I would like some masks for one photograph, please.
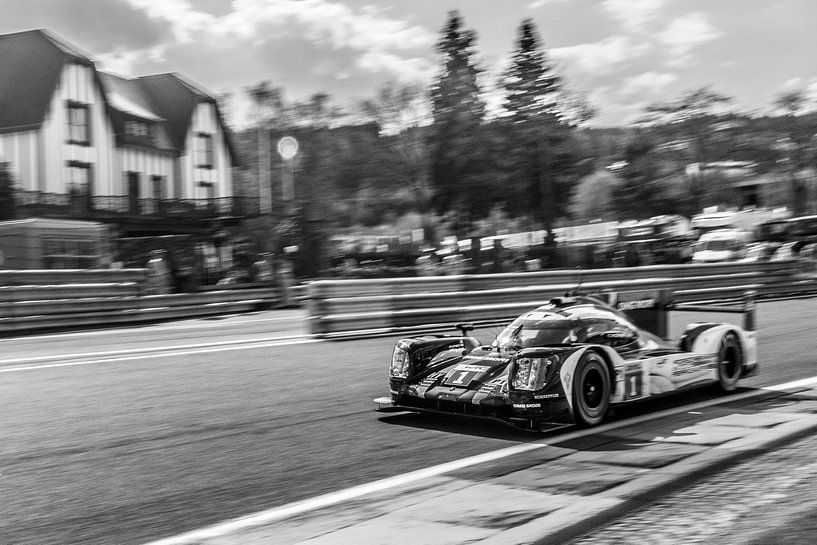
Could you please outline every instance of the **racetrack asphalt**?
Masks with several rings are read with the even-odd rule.
[[[518,449],[484,461],[476,460],[393,481],[275,509],[155,542],[154,545],[259,545],[428,544],[453,545],[467,544],[645,543],[780,543],[805,542],[795,534],[816,526],[811,520],[817,500],[813,485],[817,464],[812,460],[817,441],[817,379],[788,384],[772,390],[749,390],[726,398],[724,403],[687,406],[682,412],[650,421],[647,425],[602,426],[595,435],[569,434],[547,442],[522,443]]]

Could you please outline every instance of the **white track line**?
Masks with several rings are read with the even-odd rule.
[[[76,331],[47,333],[13,336],[0,339],[0,343],[15,341],[21,341],[41,339],[98,336],[108,336],[122,333],[150,331],[178,331],[202,329],[221,329],[225,327],[253,325],[268,322],[282,322],[293,321],[293,316],[282,316],[271,318],[265,318],[249,317],[243,314],[218,315],[221,321],[209,320],[205,318],[188,318],[186,323],[173,322],[137,324],[110,329],[100,329]],[[242,320],[227,320],[235,317],[247,318]]]
[[[151,542],[145,545],[196,545],[202,540],[211,539],[281,520],[297,515],[353,500],[362,496],[411,484],[423,479],[434,477],[482,463],[499,460],[510,456],[545,447],[547,443],[525,443],[442,464],[311,498],[238,518],[197,530]],[[627,419],[584,430],[570,432],[561,436],[552,443],[557,444],[590,434],[601,433],[621,427],[674,414],[693,411],[698,408],[728,403],[761,395],[766,391],[782,391],[804,389],[817,385],[817,376],[724,397]]]
[[[145,353],[98,359],[51,363],[43,363],[27,365],[16,365],[9,367],[0,367],[0,373],[8,373],[67,367],[114,363],[127,361],[162,358],[172,355],[187,355],[206,354],[218,352],[306,344],[322,342],[320,339],[309,338],[291,339],[254,342],[241,341],[240,346],[233,342],[226,345],[190,345],[194,348],[186,347],[179,349],[168,349],[163,352],[157,352],[162,349],[151,350],[155,353]],[[16,360],[9,360],[3,363],[13,362]]]
[[[211,538],[248,528],[265,524],[307,512],[352,500],[365,495],[383,491],[479,464],[500,459],[547,446],[542,443],[529,443],[518,445],[404,474],[309,499],[239,518],[202,529],[153,542],[147,545],[177,545],[194,543],[198,540]]]
[[[95,358],[103,358],[113,356],[122,356],[138,354],[147,354],[161,351],[166,353],[209,347],[233,346],[243,344],[292,341],[313,340],[311,335],[293,335],[288,336],[254,339],[250,339],[181,345],[173,346],[173,345],[109,351],[101,352],[70,354],[59,355],[58,359]],[[53,361],[56,356],[38,356],[34,357],[7,359],[0,360],[0,365]]]

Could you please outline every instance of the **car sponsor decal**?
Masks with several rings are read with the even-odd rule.
[[[541,404],[539,403],[532,403],[516,404],[517,403],[513,404],[513,408],[520,409],[528,409],[532,408],[541,409]]]
[[[713,355],[705,355],[698,354],[678,359],[673,362],[673,371],[672,373],[674,377],[684,377],[692,374],[710,370],[716,364],[716,357]]]
[[[453,386],[468,387],[471,382],[477,377],[487,372],[491,368],[487,366],[469,365],[465,365],[461,364],[456,366],[450,371],[444,384],[448,386]]]
[[[463,357],[463,359],[476,360],[481,360],[485,361],[506,363],[511,360],[508,358],[491,356],[479,355],[472,355],[470,354]]]
[[[627,401],[640,398],[645,396],[644,383],[644,368],[641,362],[628,362],[624,368],[624,400]]]

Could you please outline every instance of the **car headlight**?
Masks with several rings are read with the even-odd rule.
[[[548,367],[553,362],[553,358],[533,357],[521,357],[516,359],[511,380],[511,384],[514,389],[535,391],[541,389],[545,384]]]
[[[394,378],[407,378],[409,373],[410,363],[410,359],[408,351],[398,345],[395,346],[392,358],[390,370],[390,376]]]

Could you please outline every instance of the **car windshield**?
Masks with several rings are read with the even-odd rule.
[[[517,319],[498,335],[492,346],[504,350],[517,350],[523,348],[542,346],[563,344],[575,341],[574,323],[568,319],[552,320],[535,320]]]

